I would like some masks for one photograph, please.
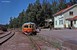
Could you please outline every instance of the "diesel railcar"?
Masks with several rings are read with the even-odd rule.
[[[22,26],[22,32],[27,35],[36,35],[37,33],[36,28],[36,24],[32,22],[26,22],[28,23],[24,23]]]

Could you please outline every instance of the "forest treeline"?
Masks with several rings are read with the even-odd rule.
[[[11,16],[9,23],[9,27],[12,28],[17,28],[21,27],[23,23],[28,22],[32,22],[36,23],[37,26],[44,26],[45,22],[45,20],[51,18],[53,21],[53,14],[54,14],[59,11],[66,8],[66,7],[70,5],[70,6],[76,4],[77,2],[77,0],[69,0],[69,2],[66,1],[68,0],[53,0],[50,2],[47,0],[43,0],[41,4],[40,0],[36,0],[35,3],[30,3],[25,11],[24,8],[21,13],[19,13],[18,17],[17,17],[12,18]],[[8,26],[7,24],[6,26]],[[51,2],[52,2],[52,3],[51,4]]]

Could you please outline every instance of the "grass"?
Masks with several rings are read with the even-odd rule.
[[[51,44],[54,48],[61,48],[61,42],[60,42],[56,39],[54,37],[54,39],[50,37],[44,36],[40,35],[42,36],[38,35],[37,37],[41,38],[42,40],[46,41]],[[49,38],[50,38],[50,39],[49,40]]]
[[[37,50],[35,45],[32,40],[32,37],[30,36],[27,37],[30,39],[32,48],[33,50]]]

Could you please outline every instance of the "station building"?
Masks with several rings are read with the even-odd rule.
[[[69,27],[73,28],[77,28],[77,4],[70,6],[65,9],[62,10],[53,15],[54,17],[54,28],[69,28]]]

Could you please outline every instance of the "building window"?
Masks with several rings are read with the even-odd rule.
[[[63,20],[59,20],[59,25],[62,25],[63,24]]]
[[[69,15],[73,15],[73,11],[71,11],[70,10]]]
[[[57,25],[57,21],[55,21],[56,26]]]
[[[74,20],[74,24],[76,24],[76,20]]]

